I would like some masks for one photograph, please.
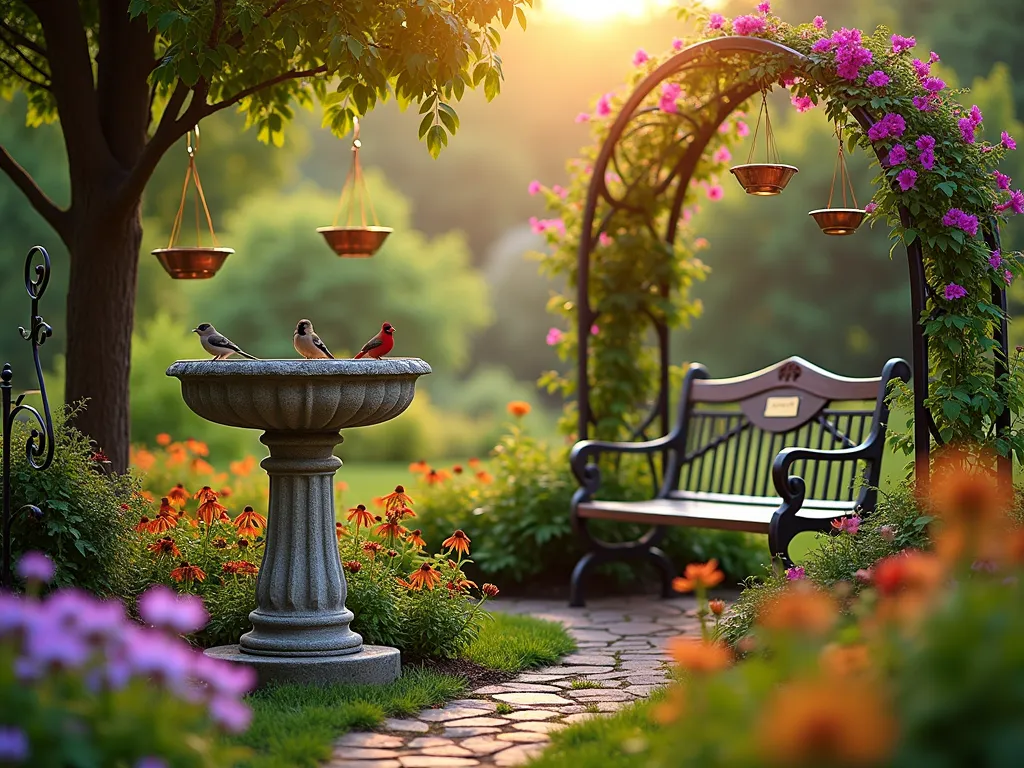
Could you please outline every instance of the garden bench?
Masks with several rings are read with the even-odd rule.
[[[671,582],[676,570],[658,545],[670,526],[687,526],[768,534],[770,556],[790,566],[789,545],[796,534],[806,531],[828,531],[837,517],[869,514],[875,507],[889,410],[886,401],[890,381],[910,379],[909,365],[901,359],[889,359],[879,377],[854,379],[835,375],[796,356],[759,371],[735,378],[712,380],[704,366],[692,363],[683,380],[677,423],[667,436],[642,442],[610,442],[587,440],[576,443],[570,455],[571,467],[580,485],[572,500],[572,525],[589,550],[577,563],[572,575],[570,605],[584,605],[584,578],[592,567],[615,560],[649,560],[661,569],[664,596],[672,595]],[[600,454],[647,454],[656,487],[653,499],[638,501],[595,500],[601,485]],[[589,521],[599,519],[652,526],[636,541],[607,543],[588,530]],[[663,472],[659,481],[655,457],[660,454]]]

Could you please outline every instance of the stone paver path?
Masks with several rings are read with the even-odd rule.
[[[449,702],[443,707],[425,710],[408,719],[387,719],[378,732],[350,732],[336,742],[333,758],[324,768],[456,768],[476,766],[510,766],[522,764],[546,747],[552,732],[580,720],[613,712],[631,702],[645,697],[668,680],[666,642],[675,635],[700,633],[692,596],[663,600],[648,595],[590,600],[586,608],[569,608],[564,601],[503,599],[490,604],[491,609],[561,622],[577,641],[578,651],[562,659],[556,666],[533,670],[502,684],[482,687],[472,691],[470,698]]]

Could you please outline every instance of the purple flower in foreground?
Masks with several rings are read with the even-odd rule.
[[[922,151],[935,149],[936,141],[931,135],[921,135],[915,143],[915,146]]]
[[[35,581],[49,583],[55,574],[55,566],[52,560],[42,552],[30,551],[23,554],[17,565],[17,575],[27,581]]]
[[[993,269],[1000,269],[1002,262],[1001,252],[998,250],[993,250],[988,261],[990,265]]]
[[[169,768],[167,762],[161,758],[153,756],[148,756],[141,758],[134,764],[133,768]]]
[[[902,136],[906,129],[906,124],[904,118],[900,115],[896,113],[887,113],[877,122],[869,128],[868,136],[871,141],[879,141],[890,137],[894,138],[898,138]]]
[[[969,144],[973,144],[975,141],[975,132],[976,126],[969,117],[959,118],[958,124],[963,141]]]
[[[0,762],[9,763],[16,763],[25,762],[29,755],[29,744],[27,736],[24,731],[19,728],[11,726],[0,726]]]
[[[913,97],[912,101],[915,108],[922,112],[929,112],[934,110],[933,99],[928,96],[917,96]]]
[[[947,301],[953,301],[964,297],[968,294],[965,288],[955,283],[949,283],[944,290],[944,296]]]
[[[931,63],[927,63],[923,62],[919,59],[913,59],[912,65],[918,77],[922,81],[930,75]]]
[[[882,70],[876,70],[869,75],[866,82],[869,86],[878,88],[887,86],[889,84],[890,80],[889,76]]]
[[[892,51],[895,55],[912,48],[916,45],[916,39],[913,37],[905,37],[893,34],[891,38],[892,46]]]
[[[921,152],[919,156],[919,162],[924,170],[929,171],[933,169],[935,164],[935,158],[934,151],[930,149]]]
[[[154,585],[141,595],[138,600],[139,614],[143,620],[152,625],[169,629],[180,634],[186,634],[202,628],[209,621],[209,616],[200,598],[190,595],[179,596],[166,586]]]
[[[911,169],[904,169],[897,175],[897,181],[902,191],[907,192],[915,186],[917,178],[917,172]]]
[[[765,14],[769,14],[771,11],[770,2],[762,2],[758,4],[757,9],[760,13]]]
[[[896,166],[907,162],[908,158],[908,153],[906,149],[903,145],[895,145],[890,151],[886,161],[889,166]]]
[[[737,16],[733,21],[733,33],[740,36],[750,36],[764,31],[766,24],[764,18],[751,15]]]
[[[1010,209],[1016,214],[1020,214],[1024,213],[1024,193],[1020,190],[1013,190],[1008,200],[1004,203],[995,206],[995,211],[1000,213]]]
[[[230,733],[241,733],[247,729],[252,718],[252,711],[245,703],[232,698],[218,696],[211,700],[209,708],[212,719]]]
[[[1010,188],[1011,178],[1007,175],[1002,173],[997,170],[998,171],[993,171],[997,181],[997,185],[1000,190],[1007,190]]]
[[[805,569],[799,566],[795,566],[786,570],[786,576],[787,580],[801,580],[805,578]]]
[[[802,113],[808,111],[813,108],[814,105],[811,97],[807,96],[791,96],[791,103],[796,109],[798,113]]]
[[[969,113],[969,118],[974,125],[976,126],[980,125],[983,121],[983,117],[982,113],[980,109],[977,105],[973,105]]]
[[[922,83],[923,88],[930,93],[936,94],[941,91],[946,87],[946,83],[938,77],[926,77]]]
[[[978,230],[978,220],[976,216],[968,214],[957,208],[951,208],[943,217],[942,222],[943,226],[959,228],[972,237],[976,235]]]
[[[1001,135],[1001,143],[1006,149],[1011,150],[1015,150],[1017,146],[1015,141],[1008,132],[1002,130]]]
[[[823,29],[826,25],[826,20],[821,16],[819,15],[814,17],[813,24],[816,29]]]
[[[1011,284],[1013,280],[1013,273],[1009,270],[1004,271],[1004,279],[1007,285]]]
[[[859,532],[859,527],[862,521],[860,517],[856,516],[849,516],[832,521],[832,527],[836,533],[846,533],[851,536],[855,536]]]
[[[564,334],[560,329],[552,327],[549,330],[546,337],[546,344],[549,346],[554,346],[560,343]]]
[[[864,210],[866,214],[870,214],[874,212],[877,208],[877,203],[871,202],[866,205]]]
[[[708,25],[708,29],[713,30],[718,30],[722,28],[725,22],[724,15],[717,13],[712,13],[709,18]]]

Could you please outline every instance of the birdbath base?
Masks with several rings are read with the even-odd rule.
[[[362,645],[358,652],[342,656],[300,657],[259,656],[243,652],[238,644],[210,648],[205,652],[207,656],[227,661],[246,664],[255,670],[259,688],[271,684],[284,684],[289,683],[327,685],[336,683],[378,685],[390,683],[400,676],[400,652],[396,648],[384,646]]]

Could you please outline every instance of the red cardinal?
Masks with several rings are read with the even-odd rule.
[[[390,323],[386,322],[382,324],[381,331],[363,345],[362,350],[352,359],[359,359],[364,357],[368,357],[378,359],[386,355],[392,351],[394,344],[394,340],[393,336],[395,329]]]

